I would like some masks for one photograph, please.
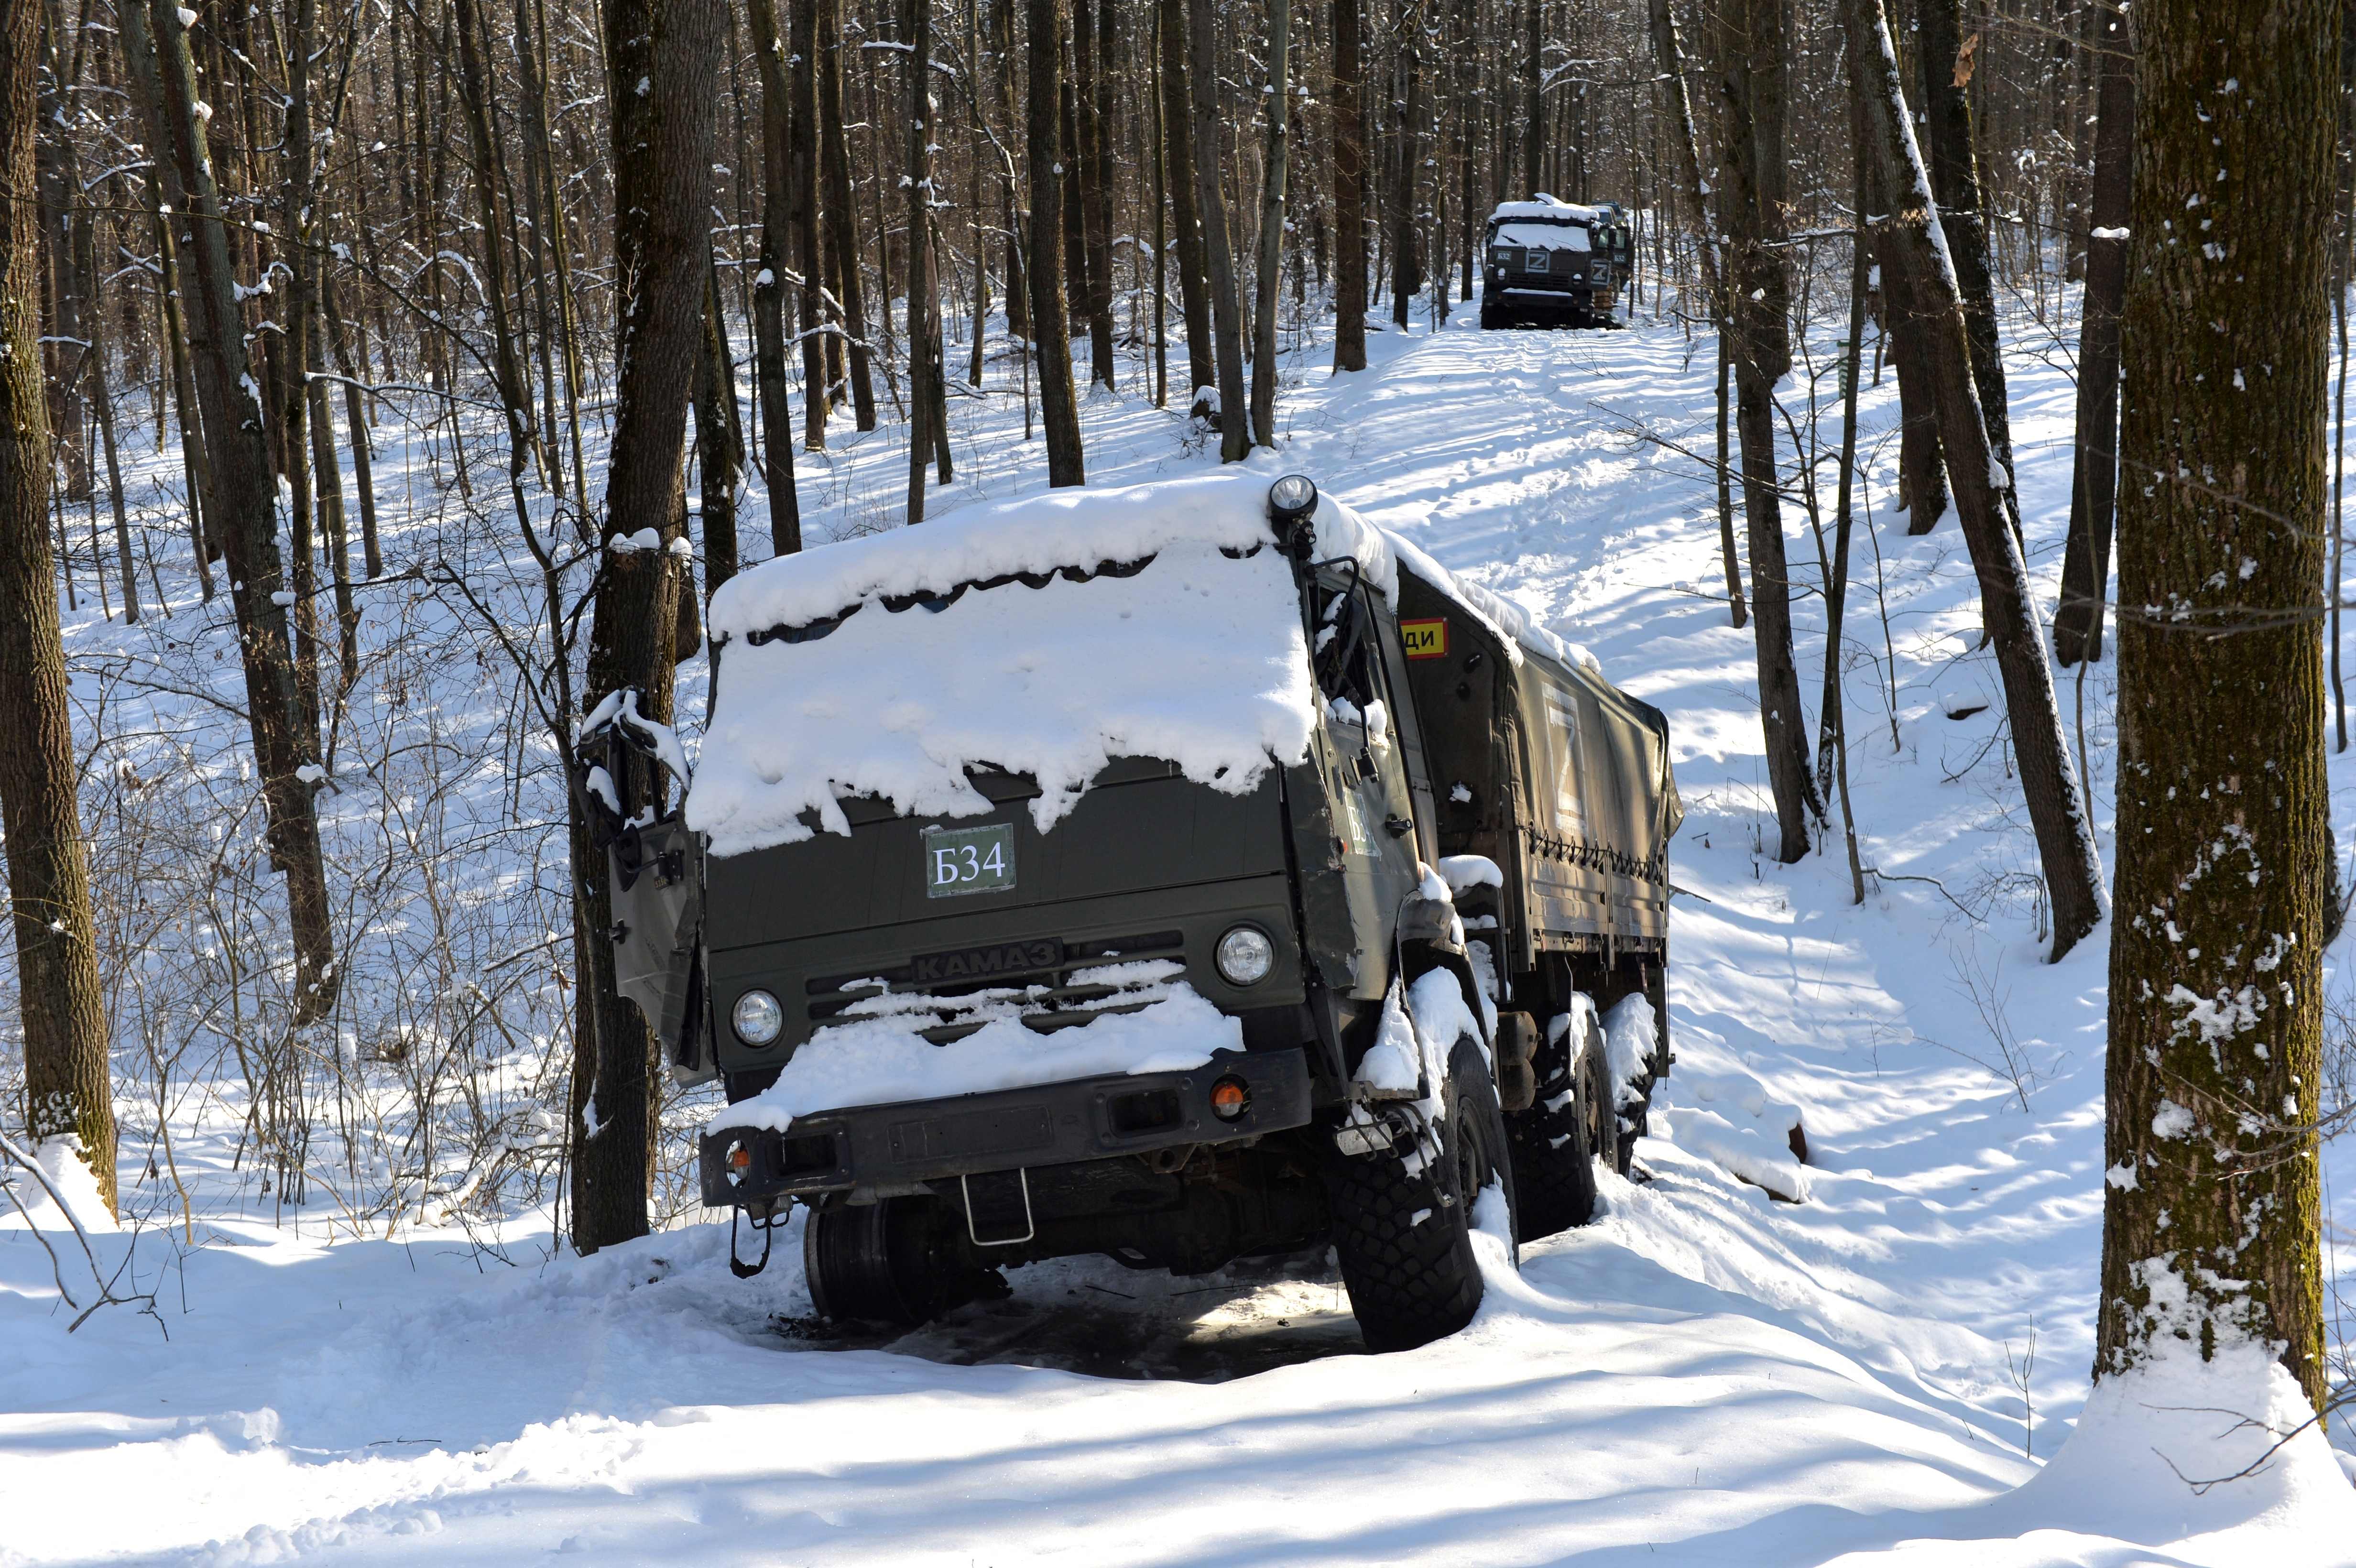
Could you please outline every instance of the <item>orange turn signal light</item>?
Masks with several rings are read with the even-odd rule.
[[[1213,1085],[1210,1095],[1211,1106],[1215,1115],[1223,1120],[1232,1121],[1242,1115],[1248,1109],[1249,1101],[1248,1087],[1240,1078],[1230,1076],[1221,1078]]]
[[[740,1144],[733,1149],[728,1157],[728,1162],[732,1168],[740,1172],[748,1170],[752,1162],[749,1147]]]

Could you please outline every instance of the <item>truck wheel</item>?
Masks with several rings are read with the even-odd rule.
[[[1600,1146],[1598,1111],[1608,1116],[1608,1084],[1601,1077],[1602,1046],[1590,1014],[1591,1040],[1580,1043],[1565,1035],[1543,1042],[1537,1054],[1538,1101],[1527,1111],[1504,1117],[1517,1199],[1517,1238],[1526,1243],[1589,1222],[1597,1199],[1592,1153]]]
[[[1323,1164],[1336,1249],[1352,1307],[1369,1349],[1378,1353],[1412,1349],[1453,1333],[1469,1322],[1483,1298],[1483,1280],[1471,1241],[1471,1208],[1479,1192],[1493,1184],[1501,1186],[1511,1213],[1515,1191],[1494,1084],[1476,1040],[1461,1038],[1451,1051],[1438,1124],[1440,1157],[1410,1172],[1412,1147],[1358,1156],[1331,1155]]]
[[[1008,1288],[997,1270],[973,1267],[958,1255],[951,1214],[940,1201],[922,1197],[895,1197],[860,1207],[838,1203],[810,1211],[803,1235],[806,1276],[816,1312],[832,1321],[870,1321],[916,1327],[971,1300],[1005,1296]]]

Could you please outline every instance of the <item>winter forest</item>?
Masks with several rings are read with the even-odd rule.
[[[2356,7],[2265,0],[0,0],[0,836],[11,915],[0,972],[0,1563],[509,1560],[848,1563],[2356,1563],[2356,977],[2345,962],[2356,795],[2342,633],[2356,186]],[[1309,1111],[1322,1159],[1388,1115],[1472,1270],[1453,1332],[1385,1338],[1349,1239],[1351,1185],[1324,1168],[1299,1235],[1148,1270],[1113,1245],[1046,1251],[885,1328],[821,1278],[820,1203],[720,1207],[732,1125],[792,1137],[811,1112],[1044,1083],[1035,1068],[736,1114],[793,1086],[723,1051],[701,1072],[631,986],[640,837],[683,809],[700,919],[838,936],[881,870],[787,876],[723,898],[709,802],[818,768],[815,840],[869,833],[848,773],[789,755],[809,731],[864,766],[902,740],[958,781],[1032,777],[1003,842],[1044,899],[1058,810],[1077,859],[1091,795],[945,733],[1020,717],[990,679],[1062,692],[1112,741],[1207,714],[1272,626],[1307,734],[1355,722],[1372,779],[1408,691],[1323,684],[1360,612],[1412,637],[1416,582],[1497,643],[1500,682],[1558,668],[1664,731],[1660,852],[1535,846],[1658,886],[1648,990],[1616,980],[1620,937],[1529,960],[1562,994],[1519,1001],[1504,963],[1523,873],[1443,843],[1450,775],[1328,841],[1406,844],[1362,1031],[1408,1065],[1391,1088],[1366,1064]],[[1241,1214],[1310,1180],[1280,1139],[1136,1166]],[[1190,1006],[1205,1020],[1236,972],[1222,939],[1216,972],[1078,969],[1057,984],[1129,990],[1059,1042]],[[1539,1228],[1523,1116],[1579,1118],[1575,1213]],[[758,1036],[707,924],[680,1026],[736,1046]],[[959,1257],[991,1245],[974,1168],[851,1198],[833,1223],[957,1190]],[[1243,589],[1151,587],[1188,549],[1307,596],[1270,622]],[[1517,320],[1543,248],[1563,215],[1580,309]],[[1307,933],[1318,872],[1296,847],[1269,862]],[[1094,645],[1055,606],[1135,592]],[[1013,1188],[1027,1245],[1057,1216],[1033,1172]],[[1406,958],[1407,905],[1434,909],[1430,972]],[[1313,479],[1296,550],[1276,480]],[[1469,1091],[1433,1027],[1476,1042]]]

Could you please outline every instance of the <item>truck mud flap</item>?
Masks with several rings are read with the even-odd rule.
[[[663,1047],[675,1078],[688,1083],[711,1077],[711,1053],[704,1024],[701,879],[695,862],[700,848],[676,812],[659,822],[624,830],[607,848],[609,886],[615,923],[612,933],[616,992],[638,1006]]]
[[[591,845],[605,854],[616,990],[637,1005],[662,1046],[675,1083],[685,1087],[716,1076],[707,1015],[702,953],[702,868],[701,840],[685,827],[681,805],[660,813],[668,773],[684,789],[689,783],[684,757],[669,727],[648,720],[640,711],[642,694],[633,688],[611,693],[588,718],[575,747],[573,781],[577,803],[587,817]]]

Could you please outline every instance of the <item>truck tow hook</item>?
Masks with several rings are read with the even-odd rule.
[[[767,1221],[753,1221],[754,1228],[761,1233],[763,1243],[760,1254],[756,1260],[746,1262],[741,1256],[738,1244],[738,1229],[745,1212],[739,1207],[732,1214],[730,1267],[734,1276],[740,1279],[752,1278],[764,1271],[769,1259],[774,1239],[774,1231],[779,1221],[774,1213]]]

